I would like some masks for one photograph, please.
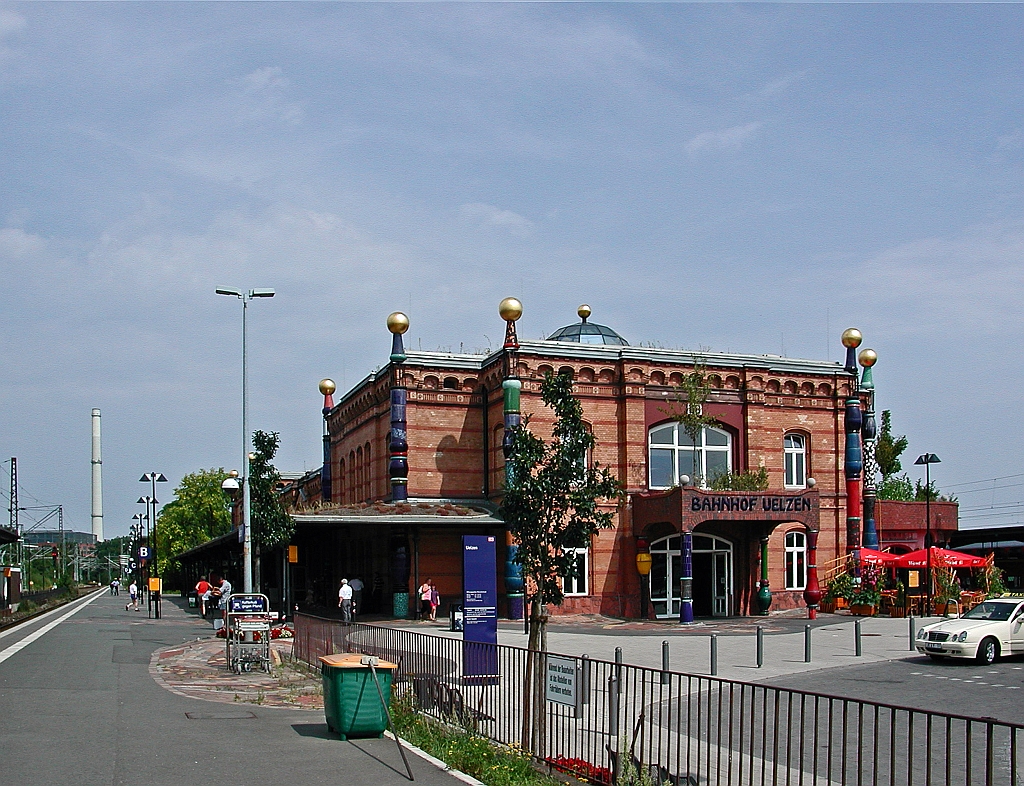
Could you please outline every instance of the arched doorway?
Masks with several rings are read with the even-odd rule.
[[[733,611],[733,545],[723,538],[702,533],[692,533],[693,592],[694,615],[698,617],[728,617]],[[677,534],[653,542],[650,547],[652,562],[650,578],[652,604],[658,618],[678,618],[680,608],[680,592],[682,536]]]

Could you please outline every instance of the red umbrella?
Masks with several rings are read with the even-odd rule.
[[[886,566],[890,566],[895,564],[897,560],[897,555],[866,548],[860,548],[860,561],[863,563]]]
[[[969,568],[983,567],[989,564],[985,558],[977,557],[967,554],[932,546],[931,553],[931,567]],[[896,567],[905,568],[928,568],[928,555],[926,549],[921,549],[899,556],[894,563]]]

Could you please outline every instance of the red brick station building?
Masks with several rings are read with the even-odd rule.
[[[536,434],[550,435],[551,415],[540,400],[540,383],[547,372],[569,373],[597,443],[593,459],[612,469],[627,493],[614,510],[614,524],[578,551],[579,576],[565,582],[566,602],[552,613],[679,619],[685,556],[690,558],[693,615],[697,618],[755,614],[765,611],[757,598],[763,576],[768,576],[772,610],[802,607],[815,556],[819,575],[847,554],[847,488],[844,473],[844,411],[858,376],[839,363],[760,355],[682,351],[632,345],[612,329],[589,321],[589,307],[579,307],[580,321],[558,330],[545,341],[517,341],[513,321],[507,323],[515,344],[486,354],[402,351],[334,402],[334,383],[324,379],[324,466],[292,482],[283,493],[297,525],[288,573],[289,594],[303,607],[334,606],[341,577],[364,579],[363,611],[399,616],[414,613],[415,589],[428,578],[436,583],[445,613],[448,602],[462,602],[462,535],[494,535],[499,545],[497,576],[502,616],[516,613],[506,556],[507,533],[499,514],[504,478],[505,397],[502,383],[511,377],[520,380],[520,410]],[[924,516],[900,503],[879,503],[875,514],[881,547],[898,553],[923,546]],[[670,414],[680,409],[679,383],[700,364],[712,388],[702,411],[716,420],[694,445]],[[711,492],[690,479],[766,468],[770,488],[762,492]],[[933,503],[930,528],[937,543],[957,527],[955,504]],[[407,476],[396,478],[391,432],[397,417],[405,421]],[[637,553],[650,552],[649,609],[642,615]],[[404,418],[393,410],[397,389],[404,390]],[[407,500],[392,492],[396,482],[406,485]],[[399,347],[407,320],[397,329],[389,322]]]

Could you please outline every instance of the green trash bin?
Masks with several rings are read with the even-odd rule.
[[[344,740],[349,738],[382,737],[387,725],[387,713],[382,705],[370,667],[359,662],[363,656],[359,654],[344,654],[320,657],[323,685],[325,715],[328,727]],[[392,679],[397,665],[380,660],[375,666],[378,680],[385,702],[390,702]]]

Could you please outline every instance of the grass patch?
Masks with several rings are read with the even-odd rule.
[[[392,717],[398,733],[403,739],[444,762],[450,767],[472,776],[488,786],[564,786],[563,782],[537,771],[530,757],[516,750],[497,746],[485,738],[470,731],[445,725],[417,711],[409,694],[400,697],[393,696],[391,704]]]

